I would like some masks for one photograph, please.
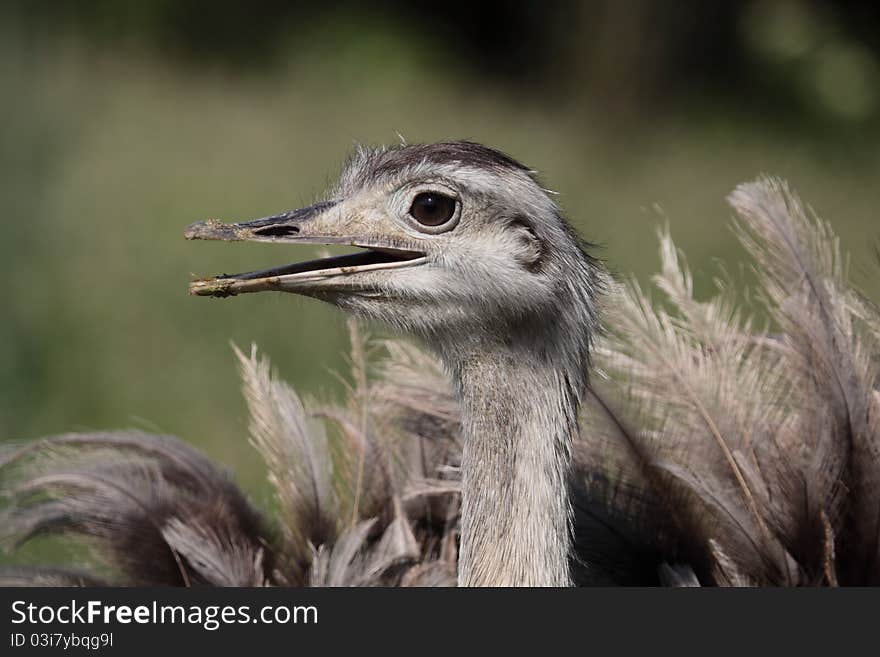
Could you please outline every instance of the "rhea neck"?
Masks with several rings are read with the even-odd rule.
[[[570,507],[568,492],[572,437],[577,430],[577,411],[582,385],[572,380],[571,365],[546,342],[537,343],[532,337],[532,343],[482,342],[444,356],[460,395],[462,410],[462,489],[461,540],[458,581],[460,586],[567,586],[571,583],[568,563],[570,547]]]

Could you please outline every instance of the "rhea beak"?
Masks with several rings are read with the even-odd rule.
[[[363,252],[296,263],[264,270],[230,275],[226,274],[194,280],[189,285],[190,295],[225,297],[240,294],[272,290],[306,293],[341,279],[354,283],[360,273],[384,269],[394,269],[422,264],[426,259],[424,253],[400,248],[400,244],[382,243],[376,239],[364,240],[349,234],[343,214],[334,211],[339,202],[326,201],[308,207],[257,220],[228,224],[213,220],[191,224],[185,231],[185,238],[191,240],[250,241],[277,243],[343,245],[362,247]]]

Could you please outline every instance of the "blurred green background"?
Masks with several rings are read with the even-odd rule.
[[[181,237],[186,224],[204,218],[252,218],[308,203],[324,188],[353,144],[469,138],[501,148],[540,171],[577,227],[617,273],[646,281],[657,266],[655,227],[666,219],[695,272],[699,294],[707,294],[721,259],[738,280],[742,255],[727,227],[730,214],[723,197],[738,183],[765,172],[785,177],[838,232],[852,259],[852,277],[876,300],[880,295],[875,249],[880,235],[880,9],[877,4],[788,0],[744,2],[514,2],[496,6],[462,2],[321,3],[271,2],[57,2],[5,2],[0,10],[0,76],[3,91],[0,160],[0,279],[4,280],[0,328],[0,440],[21,440],[73,430],[137,427],[180,435],[231,468],[259,505],[268,499],[262,468],[247,441],[247,417],[230,345],[257,343],[300,392],[332,399],[341,391],[330,370],[345,372],[346,330],[340,312],[290,295],[257,295],[219,302],[185,295],[190,275],[262,268],[311,255],[270,246],[191,243]]]

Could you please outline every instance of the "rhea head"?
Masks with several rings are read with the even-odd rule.
[[[281,244],[318,244],[360,247],[360,252],[234,275],[223,275],[191,282],[191,294],[221,297],[264,291],[290,292],[327,301],[355,314],[422,337],[451,365],[472,351],[499,348],[566,359],[573,368],[585,374],[591,338],[595,327],[595,297],[601,284],[601,273],[531,170],[499,151],[466,140],[375,149],[358,148],[346,164],[339,180],[320,203],[261,219],[230,224],[210,221],[193,224],[185,231],[188,239],[271,242]]]

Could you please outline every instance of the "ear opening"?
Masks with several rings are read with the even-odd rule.
[[[516,255],[517,259],[524,268],[533,273],[539,273],[543,270],[546,252],[546,246],[543,240],[538,236],[532,223],[528,218],[522,215],[518,215],[509,221],[508,226],[516,235],[523,247]]]

